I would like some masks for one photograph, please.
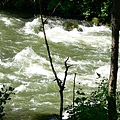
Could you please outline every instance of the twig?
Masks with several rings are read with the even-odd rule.
[[[60,5],[65,1],[63,0],[59,2],[58,3],[54,8],[51,14],[49,15],[52,16],[58,7]],[[48,16],[44,21],[45,24],[48,19]]]
[[[69,57],[68,57],[65,62],[65,66],[66,70],[65,69],[65,74],[62,86],[64,87],[62,88],[64,88],[66,81],[68,71],[69,67],[73,66],[71,65],[67,65],[67,61],[69,60]]]
[[[53,10],[51,14],[51,17],[53,15],[55,11],[58,7],[60,4],[61,6],[61,2],[59,2]],[[48,19],[47,17],[44,22],[45,23]]]
[[[74,116],[74,120],[75,120],[75,115],[74,106],[75,94],[75,85],[76,73],[75,74],[74,78],[73,91],[73,110],[74,114],[73,112]]]

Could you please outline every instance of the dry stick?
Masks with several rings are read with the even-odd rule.
[[[43,19],[42,12],[42,7],[41,0],[39,1],[40,3],[39,2],[40,6],[40,11],[41,17],[42,25],[44,36],[45,42],[47,49],[48,54],[51,66],[53,72],[56,80],[57,80],[57,83],[59,87],[61,86],[59,80],[57,76],[57,74],[54,68],[54,65],[53,64],[51,55],[49,47],[46,36],[44,24],[45,23]]]
[[[75,94],[75,85],[76,73],[75,73],[73,86],[73,106],[74,108],[74,104]]]
[[[68,57],[65,62],[65,66],[66,70],[65,69],[65,74],[62,86],[64,87],[65,85],[66,80],[69,67],[73,66],[71,65],[67,65],[67,61],[69,60],[69,57]]]
[[[42,7],[41,0],[39,0],[40,7],[40,11],[42,24],[44,36],[45,42],[46,45],[49,58],[51,67],[54,75],[55,76],[55,80],[56,80],[58,85],[60,89],[59,93],[60,91],[60,120],[62,120],[63,105],[63,93],[65,86],[64,88],[66,80],[69,67],[71,66],[69,65],[67,65],[67,60],[68,62],[69,56],[65,62],[65,66],[66,70],[65,69],[65,74],[63,82],[57,77],[57,74],[54,68],[54,65],[53,64],[51,55],[48,43],[45,30],[44,25],[47,19],[44,21],[42,15]],[[53,10],[55,11],[55,10],[57,7]]]
[[[58,7],[60,5],[61,5],[60,1],[53,10],[51,14],[52,15],[53,15],[55,11]],[[45,23],[48,19],[47,17],[44,22]]]
[[[58,2],[58,3],[54,8],[51,14],[50,15],[52,16],[58,7],[60,5],[65,1],[63,0],[60,2]],[[44,21],[44,24],[48,19],[47,17]]]
[[[74,78],[73,91],[73,107],[74,119],[75,120],[75,115],[74,106],[75,94],[75,85],[76,73],[75,74]]]

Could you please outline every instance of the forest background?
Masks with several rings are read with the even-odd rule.
[[[86,20],[90,21],[94,18],[93,17],[99,18],[99,22],[103,24],[110,23],[111,14],[112,10],[112,0],[43,0],[42,2],[43,14],[49,16],[57,4],[58,4],[58,6],[53,15],[59,17],[70,18],[75,19]],[[16,10],[23,13],[27,12],[32,15],[36,15],[39,14],[40,10],[39,9],[39,0],[4,0],[0,0],[0,8],[5,9],[12,10]]]

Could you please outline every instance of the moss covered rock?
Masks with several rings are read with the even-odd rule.
[[[65,21],[62,25],[64,29],[64,30],[69,31],[73,30],[74,28],[78,29],[79,28],[78,24],[75,23],[70,21]]]
[[[99,25],[99,19],[95,17],[92,19],[92,23],[97,26]]]

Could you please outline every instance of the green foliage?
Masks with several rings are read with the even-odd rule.
[[[42,0],[42,9],[44,14],[50,15],[54,9],[58,4],[59,2],[59,5],[56,10],[55,9],[54,15],[72,18],[82,19],[86,19],[91,21],[91,19],[95,17],[98,18],[99,18],[99,22],[106,23],[110,23],[112,8],[112,0],[79,0]],[[39,0],[5,0],[7,1],[3,0],[0,2],[0,6],[8,7],[13,9],[14,8],[18,10],[25,10],[23,11],[29,10],[29,12],[34,12],[39,13],[40,10],[39,5]]]
[[[116,94],[116,98],[117,108],[118,114],[118,118],[120,118],[120,91],[117,91]]]
[[[48,3],[48,10],[53,10],[55,7],[59,2],[59,0],[50,0]]]
[[[2,120],[3,116],[5,115],[4,108],[4,104],[6,104],[7,100],[11,100],[10,95],[14,93],[13,92],[14,88],[10,87],[7,88],[4,84],[2,88],[1,87],[0,96],[0,120]]]
[[[77,92],[77,96],[79,96],[75,99],[74,103],[75,101],[76,107],[75,105],[73,109],[73,107],[69,107],[67,108],[70,115],[70,120],[73,120],[75,116],[75,120],[107,120],[107,107],[108,103],[107,100],[108,96],[107,89],[108,82],[107,82],[108,80],[104,78],[103,79],[98,85],[98,86],[97,90],[91,93],[90,94],[90,95],[85,94],[85,91],[84,93],[80,87],[78,91]]]

